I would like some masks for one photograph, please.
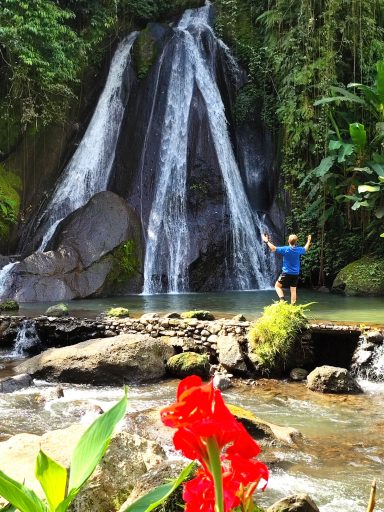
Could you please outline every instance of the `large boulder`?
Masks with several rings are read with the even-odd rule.
[[[307,376],[307,387],[311,390],[326,393],[342,394],[347,393],[351,394],[362,393],[362,390],[355,380],[351,375],[347,369],[325,365],[316,368]]]
[[[302,494],[297,494],[286,497],[280,500],[267,509],[267,512],[320,512],[319,508],[307,494],[301,493]]]
[[[28,360],[15,368],[18,373],[27,373],[36,377],[65,382],[99,384],[110,385],[121,385],[126,382],[143,382],[156,380],[165,376],[166,370],[166,362],[174,353],[173,348],[164,342],[146,335],[139,335],[123,334],[110,338],[98,339],[86,341],[72,346],[48,350]]]
[[[140,480],[147,471],[165,460],[164,450],[157,444],[142,438],[136,434],[132,434],[123,431],[115,433],[104,458],[83,490],[79,494],[71,508],[72,512],[102,512],[118,510],[120,506],[128,497],[132,489]],[[43,497],[42,490],[34,475],[36,458],[39,452],[40,448],[52,458],[64,466],[69,467],[72,451],[86,428],[83,424],[76,424],[66,429],[51,431],[41,436],[30,434],[19,434],[6,441],[0,443],[0,469],[13,478],[33,489],[39,496]]]
[[[332,292],[346,295],[347,296],[384,296],[384,258],[364,257],[349,264],[338,273],[332,285]]]
[[[56,233],[47,248],[47,252],[36,252],[27,257],[13,268],[13,283],[7,294],[22,302],[47,301],[60,301],[99,295],[109,292],[112,286],[126,286],[128,291],[140,291],[141,279],[139,271],[142,259],[142,248],[140,223],[133,211],[125,200],[112,192],[100,192],[91,198],[86,205],[73,212],[58,227]],[[125,259],[130,258],[130,273],[124,274],[120,267],[127,267]]]
[[[227,370],[235,374],[243,374],[247,372],[247,367],[245,363],[239,343],[237,337],[231,333],[227,335],[219,335],[216,341],[219,363]]]
[[[28,387],[32,385],[32,377],[27,374],[22,374],[11,377],[0,379],[0,393],[11,393],[18,390]]]

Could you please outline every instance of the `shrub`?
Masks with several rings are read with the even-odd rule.
[[[0,303],[0,311],[6,311],[19,310],[19,306],[18,302],[14,300],[9,299],[5,301]]]
[[[256,365],[265,373],[269,373],[277,371],[285,367],[288,359],[301,331],[302,331],[308,326],[308,320],[303,311],[310,305],[292,305],[283,301],[273,304],[264,308],[263,315],[252,325],[248,335],[250,356]]]
[[[0,165],[0,236],[5,237],[8,235],[10,226],[17,223],[18,217],[20,210],[20,200],[21,180],[17,175],[10,171],[8,171]]]

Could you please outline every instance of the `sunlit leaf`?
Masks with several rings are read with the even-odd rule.
[[[0,495],[4,498],[21,512],[46,512],[47,508],[37,496],[34,491],[28,488],[22,484],[10,478],[0,470]]]
[[[329,143],[328,147],[330,151],[339,149],[341,147],[342,143],[341,141],[337,140],[330,140]]]
[[[160,486],[151,491],[146,495],[140,498],[130,505],[124,510],[121,512],[149,512],[160,506],[177,488],[190,474],[195,463],[190,463],[187,467],[183,469],[179,476],[175,480]]]
[[[338,156],[337,161],[340,163],[344,162],[346,156],[350,156],[354,151],[354,146],[353,144],[343,143],[342,144],[338,153]]]
[[[37,458],[36,465],[35,475],[44,491],[51,510],[54,511],[59,504],[63,501],[65,497],[67,478],[67,470],[40,450]]]
[[[358,192],[361,193],[369,192],[371,193],[380,191],[380,186],[376,185],[371,185],[365,184],[363,185],[359,185],[358,188]]]
[[[354,122],[356,123],[351,123],[349,126],[349,130],[351,138],[353,143],[359,147],[362,148],[366,145],[367,137],[364,125],[360,123]]]

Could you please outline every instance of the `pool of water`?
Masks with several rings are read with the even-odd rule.
[[[263,451],[267,457],[279,461],[273,465],[269,483],[265,492],[257,496],[258,503],[266,508],[279,499],[290,494],[304,492],[310,494],[322,512],[361,512],[366,509],[372,478],[377,478],[378,492],[376,510],[384,510],[384,477],[383,473],[384,453],[384,384],[361,382],[365,391],[364,395],[350,396],[323,395],[308,391],[304,384],[270,380],[263,380],[252,386],[238,385],[224,393],[226,401],[246,407],[260,417],[268,421],[297,428],[305,436],[301,447],[283,448],[271,445],[263,445]],[[64,385],[64,397],[47,402],[38,399],[38,388],[33,388],[7,395],[0,395],[0,440],[16,433],[29,432],[40,434],[48,430],[65,427],[77,421],[90,421],[92,414],[97,417],[93,407],[98,404],[105,410],[122,396],[122,388],[111,388]],[[129,387],[129,409],[133,411],[162,406],[174,400],[177,382],[172,380],[153,384]],[[40,383],[40,392],[45,390],[44,383]]]
[[[270,304],[277,298],[274,290],[261,291],[180,294],[136,295],[104,299],[93,299],[73,301],[68,303],[72,315],[94,317],[108,308],[114,306],[120,306],[128,308],[134,317],[146,312],[153,312],[166,313],[172,311],[180,312],[195,309],[202,309],[209,310],[219,317],[228,317],[241,313],[251,320],[259,316],[265,306]],[[299,303],[303,304],[312,302],[308,316],[314,319],[364,323],[369,324],[384,324],[384,298],[375,298],[347,297],[304,290],[299,290]],[[18,314],[29,316],[36,316],[43,313],[53,303],[22,303]]]

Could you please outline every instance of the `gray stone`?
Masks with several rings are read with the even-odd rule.
[[[313,391],[316,391],[326,393],[347,393],[351,394],[362,393],[362,390],[355,380],[348,371],[348,369],[330,366],[322,366],[314,369],[307,377],[307,387]]]
[[[247,371],[247,368],[243,358],[241,350],[236,337],[232,334],[225,336],[219,336],[217,340],[216,339],[219,363],[226,369],[232,372],[239,372],[243,373]]]
[[[169,319],[180,319],[181,317],[179,313],[175,312],[171,312],[164,315],[164,318]]]
[[[384,340],[384,334],[379,331],[374,330],[372,331],[368,331],[365,336],[366,336],[367,341],[377,344],[381,344]]]
[[[230,378],[227,374],[216,373],[213,378],[213,386],[221,391],[223,391],[233,386],[233,385]]]
[[[308,374],[308,371],[304,369],[300,368],[295,368],[291,370],[290,374],[290,378],[295,381],[301,381],[306,379]]]
[[[246,319],[244,315],[240,314],[237,315],[232,318],[232,320],[238,322],[242,322],[246,321]]]
[[[283,498],[267,509],[267,512],[320,512],[319,508],[316,505],[310,497],[310,496],[304,493],[293,495]]]
[[[18,390],[31,386],[33,383],[31,375],[27,373],[22,374],[11,377],[5,378],[0,380],[0,393],[11,393]]]
[[[165,376],[166,370],[166,362],[174,353],[173,348],[161,340],[155,340],[147,335],[120,334],[112,338],[91,340],[67,347],[48,350],[28,360],[16,367],[16,371],[33,375],[39,378],[46,378],[63,382],[98,384],[113,385],[111,384],[121,385],[125,382],[143,382],[156,380]]]
[[[45,315],[50,316],[57,317],[68,316],[69,312],[68,307],[66,304],[60,303],[61,304],[57,304],[50,307],[45,311]]]

